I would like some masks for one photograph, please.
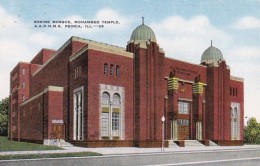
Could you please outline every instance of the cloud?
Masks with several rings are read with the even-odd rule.
[[[99,38],[108,40],[108,43],[112,40],[108,38],[104,38],[108,33],[115,39],[115,35],[118,35],[118,40],[121,40],[120,35],[122,35],[121,31],[126,30],[132,22],[133,20],[130,16],[126,16],[111,9],[107,9],[105,8],[97,11],[93,18],[87,18],[83,15],[71,15],[61,19],[61,20],[78,21],[84,20],[113,21],[119,21],[121,24],[106,24],[104,28],[96,29],[92,28],[86,29],[70,28],[37,28],[33,27],[31,23],[24,22],[17,17],[13,15],[8,13],[4,8],[0,6],[0,16],[1,20],[0,25],[0,72],[3,80],[8,80],[0,82],[0,99],[8,96],[9,92],[9,75],[10,71],[14,68],[19,61],[23,61],[28,62],[39,52],[41,48],[52,48],[57,49],[61,46],[64,41],[68,40],[68,38],[74,35],[91,39],[93,38],[99,41]],[[57,46],[58,48],[54,47]]]
[[[227,34],[221,30],[214,27],[206,16],[196,16],[189,19],[186,19],[180,16],[172,16],[165,19],[158,23],[151,24],[152,29],[154,30],[157,38],[157,40],[161,47],[164,48],[166,52],[166,56],[168,56],[180,59],[199,64],[202,53],[210,46],[210,40],[213,40],[213,46],[216,42],[216,47],[220,48],[226,47],[230,43],[232,38]]]
[[[29,41],[30,42],[35,44],[40,45],[44,47],[51,46],[51,44],[56,42],[56,38],[52,36],[48,35],[44,34],[46,33],[39,32],[38,32],[34,33],[34,34],[30,36]]]
[[[260,19],[259,19],[255,17],[249,16],[245,16],[247,17],[242,17],[242,18],[233,23],[232,27],[236,29],[255,29],[260,28]]]
[[[90,34],[94,32],[95,32],[95,35],[97,35],[97,33],[101,33],[105,31],[108,32],[114,33],[118,33],[118,31],[123,30],[128,28],[131,23],[132,25],[133,19],[131,16],[125,16],[111,9],[108,9],[104,8],[97,11],[97,12],[93,18],[85,18],[84,16],[80,15],[72,15],[68,16],[63,20],[68,20],[72,22],[72,24],[76,25],[80,25],[84,28],[63,29],[63,30],[68,31],[73,31],[73,33],[78,34]],[[100,23],[96,24],[78,24],[74,22],[76,21],[97,21]],[[102,28],[85,28],[85,25],[104,25],[104,27]],[[108,21],[114,21],[114,22],[118,21],[118,23],[116,24],[112,23],[108,23]]]
[[[51,36],[44,33],[35,32],[28,24],[24,23],[17,17],[7,13],[5,9],[0,6],[0,16],[1,20],[0,25],[0,70],[1,76],[3,81],[0,82],[0,99],[8,96],[9,92],[9,77],[11,71],[19,61],[30,61],[34,54],[38,52],[39,48],[51,46],[55,42],[55,38]]]
[[[260,58],[260,48],[251,46],[243,46],[239,47],[231,48],[228,54],[236,58],[238,58],[242,60],[247,60],[245,59],[252,60],[254,61],[255,58]]]

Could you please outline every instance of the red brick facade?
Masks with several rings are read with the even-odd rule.
[[[166,119],[164,125],[165,132],[164,136],[165,140],[187,140],[187,139],[204,141],[211,140],[221,145],[243,144],[243,124],[244,108],[243,79],[231,76],[230,70],[225,61],[220,61],[208,64],[204,63],[199,65],[165,57],[165,54],[155,41],[130,41],[126,49],[81,38],[72,37],[57,51],[45,49],[41,50],[30,63],[19,63],[11,73],[10,86],[11,90],[10,103],[10,122],[9,139],[43,143],[47,144],[59,137],[76,145],[81,145],[91,147],[116,146],[161,147],[162,133],[162,115]],[[171,78],[175,80],[174,85],[168,83]]]

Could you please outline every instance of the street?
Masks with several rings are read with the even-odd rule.
[[[157,166],[186,165],[222,165],[226,165],[230,166],[235,165],[255,166],[260,164],[260,148],[256,148],[252,149],[237,149],[227,150],[223,149],[211,150],[204,150],[193,152],[162,152],[143,154],[137,154],[115,155],[111,155],[92,157],[79,157],[69,158],[47,159],[40,159],[22,160],[4,161],[0,161],[0,165],[7,166],[38,166],[53,165],[58,166],[81,165],[121,165],[127,166],[138,165]]]

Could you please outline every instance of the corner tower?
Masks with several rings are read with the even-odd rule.
[[[207,66],[207,73],[206,102],[206,114],[207,118],[206,123],[207,128],[206,131],[207,139],[214,140],[220,145],[229,145],[231,144],[238,145],[242,144],[243,140],[243,110],[243,92],[241,89],[243,89],[243,82],[239,81],[236,81],[235,77],[231,76],[229,67],[226,63],[221,52],[218,48],[212,46],[212,41],[211,46],[204,51],[201,58],[201,64]],[[239,94],[235,91],[238,89],[242,91]]]
[[[134,103],[135,125],[135,139],[134,137],[135,146],[142,147],[160,147],[161,135],[161,125],[160,120],[163,114],[164,95],[162,95],[161,88],[163,84],[163,77],[160,77],[163,75],[164,57],[164,53],[157,43],[155,34],[152,29],[148,26],[144,24],[144,17],[142,23],[142,24],[136,27],[133,31],[127,46],[127,51],[134,53],[134,64],[133,68],[134,72]]]

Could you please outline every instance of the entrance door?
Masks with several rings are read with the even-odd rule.
[[[202,140],[202,122],[196,122],[196,139],[198,140]]]
[[[178,119],[177,122],[178,125],[177,130],[178,130],[177,133],[178,131],[177,137],[178,135],[178,140],[188,140],[189,138],[189,120],[187,119]]]

